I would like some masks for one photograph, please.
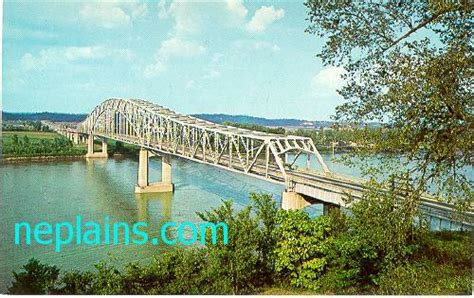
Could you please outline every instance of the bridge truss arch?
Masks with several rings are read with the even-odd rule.
[[[143,100],[131,99],[109,98],[95,108],[92,112],[79,126],[79,130],[83,133],[104,137],[143,147],[162,154],[170,154],[187,159],[220,167],[254,176],[288,184],[291,179],[288,173],[300,155],[308,155],[308,167],[311,156],[315,157],[324,172],[329,172],[328,168],[311,139],[306,137],[281,135],[260,132],[217,124],[190,116],[177,113],[159,105]]]

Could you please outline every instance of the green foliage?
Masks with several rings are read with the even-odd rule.
[[[116,140],[115,147],[115,152],[122,153],[126,152],[125,151],[124,145],[123,142],[117,141]]]
[[[462,168],[473,164],[474,144],[471,140],[474,107],[472,82],[473,46],[472,39],[474,6],[468,1],[405,1],[367,2],[328,1],[308,0],[307,5],[310,24],[307,31],[325,39],[325,44],[318,55],[325,64],[344,68],[344,77],[347,83],[339,92],[346,99],[346,103],[338,107],[335,119],[341,123],[352,123],[357,124],[375,120],[383,121],[393,134],[393,138],[376,138],[373,146],[365,147],[364,156],[373,157],[372,153],[387,150],[398,154],[397,159],[392,160],[395,164],[394,170],[411,169],[406,172],[417,190],[425,191],[429,184],[439,185],[436,194],[465,208],[474,201],[472,185]],[[387,159],[381,166],[388,172]],[[360,143],[368,137],[361,134]]]
[[[3,154],[16,156],[61,155],[80,155],[84,154],[84,149],[79,149],[74,147],[72,141],[64,137],[57,137],[53,139],[41,138],[35,138],[35,134],[31,132],[31,138],[26,134],[20,139],[17,134],[12,134],[10,142],[3,142]]]
[[[47,125],[43,125],[41,121],[16,121],[10,124],[4,123],[2,123],[2,130],[5,131],[25,131],[46,132],[51,132],[52,130]]]
[[[332,290],[341,290],[356,286],[362,289],[377,286],[381,275],[395,268],[420,249],[421,240],[425,232],[423,226],[414,226],[414,221],[417,214],[416,209],[408,203],[413,200],[399,201],[398,190],[380,191],[381,186],[373,180],[360,201],[353,203],[350,217],[336,210],[332,212],[330,216],[322,216],[312,220],[307,214],[301,211],[281,212],[279,218],[279,225],[277,230],[278,240],[276,247],[276,270],[282,274],[288,276],[292,285],[309,289],[325,291]]]
[[[411,258],[409,262],[406,262],[381,275],[379,286],[376,290],[377,294],[405,295],[408,294],[414,295],[427,294],[472,294],[472,274],[471,270],[473,253],[472,248],[472,239],[470,233],[462,232],[450,232],[445,231],[426,234],[421,243],[422,248],[415,254]]]
[[[315,219],[311,219],[308,214],[302,211],[283,211],[278,213],[277,221],[279,225],[276,231],[278,241],[275,248],[275,268],[277,272],[284,276],[288,276],[291,284],[297,287],[302,287],[314,290],[319,289],[318,280],[324,271],[327,261],[324,251],[324,247],[330,236],[331,228],[331,219],[325,216],[322,216]]]
[[[19,273],[13,272],[14,281],[8,290],[10,294],[52,294],[55,290],[55,285],[58,280],[60,270],[55,266],[46,265],[41,263],[35,259],[30,259],[23,267],[24,271]]]
[[[147,264],[131,263],[119,270],[110,262],[100,262],[92,272],[67,271],[59,277],[59,269],[31,260],[24,268],[24,272],[14,274],[14,281],[8,291],[12,294],[26,293],[35,294],[175,294],[251,294],[267,289],[288,293],[303,293],[308,290],[318,293],[375,294],[408,294],[471,293],[471,283],[472,240],[469,234],[449,232],[429,233],[402,215],[411,209],[396,202],[394,194],[376,195],[375,188],[367,193],[365,199],[353,204],[351,215],[346,215],[335,208],[328,215],[312,218],[303,211],[288,211],[278,210],[270,195],[251,193],[252,205],[237,212],[230,201],[226,201],[219,207],[199,215],[204,221],[225,222],[229,225],[229,245],[222,245],[223,234],[219,232],[217,245],[177,248],[162,252]]]
[[[65,273],[61,280],[63,284],[63,288],[56,290],[60,294],[71,294],[86,295],[90,295],[94,293],[93,283],[95,278],[94,273],[86,271],[87,272],[82,272],[76,270],[70,271]]]
[[[224,246],[222,241],[218,241],[218,245],[208,247],[209,259],[207,270],[213,274],[220,276],[219,286],[220,290],[229,293],[250,293],[255,287],[271,280],[272,274],[272,260],[271,256],[275,240],[273,233],[276,223],[276,217],[277,207],[271,196],[264,194],[251,194],[252,205],[235,214],[230,201],[226,201],[222,206],[209,212],[198,213],[202,220],[210,222],[224,222],[228,225],[229,233],[229,244]],[[255,210],[255,217],[250,213]],[[205,237],[211,237],[207,233]]]
[[[472,293],[471,284],[471,271],[465,269],[460,271],[458,268],[448,265],[440,265],[428,260],[423,260],[410,263],[403,264],[382,275],[380,279],[380,286],[376,289],[375,293],[381,295],[431,295],[435,294],[464,295],[469,295]]]

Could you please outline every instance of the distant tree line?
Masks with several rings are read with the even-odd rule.
[[[37,121],[44,120],[58,122],[80,122],[84,120],[87,116],[87,114],[77,114],[55,113],[46,112],[36,113],[16,113],[2,112],[3,121]]]
[[[2,130],[5,131],[35,131],[48,132],[52,132],[52,131],[48,125],[44,125],[41,121],[18,121],[18,123],[13,124],[3,123],[2,126]]]
[[[245,129],[251,130],[258,131],[275,134],[285,134],[285,129],[281,127],[275,128],[273,128],[261,125],[256,124],[242,123],[238,123],[226,121],[222,123],[223,125],[232,126]]]
[[[391,137],[394,133],[394,131],[381,126],[377,127],[366,126],[364,127],[339,127],[335,126],[329,129],[325,128],[315,129],[307,129],[301,128],[289,131],[281,127],[275,128],[254,124],[246,124],[231,122],[223,122],[223,125],[232,126],[256,131],[284,135],[289,135],[289,134],[311,138],[319,151],[330,151],[334,143],[339,149],[350,150],[370,146],[378,140],[376,139]]]

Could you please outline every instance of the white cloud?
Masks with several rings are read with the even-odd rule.
[[[175,37],[173,37],[164,41],[161,45],[158,51],[159,58],[167,59],[173,57],[192,57],[197,56],[205,52],[205,47],[199,44],[192,41],[188,41]]]
[[[168,9],[167,14],[173,17],[175,22],[174,29],[174,34],[178,36],[189,34],[197,32],[200,25],[200,15],[195,8],[196,4],[192,2],[177,1],[173,1]]]
[[[185,88],[186,89],[200,89],[203,87],[197,83],[193,80],[189,80],[186,85]]]
[[[245,18],[247,16],[248,12],[247,8],[244,5],[242,0],[227,0],[227,9],[231,12],[237,16],[241,18]]]
[[[148,10],[147,2],[141,2],[137,0],[133,1],[108,1],[98,2],[93,3],[89,2],[83,6],[79,13],[82,18],[96,25],[109,29],[121,26],[125,26],[130,24],[132,20],[144,16]]]
[[[160,19],[166,19],[169,15],[168,11],[166,7],[166,1],[164,0],[160,0],[158,3],[158,15]]]
[[[83,6],[80,12],[81,17],[109,29],[118,26],[128,25],[130,22],[130,18],[120,7],[116,7],[108,5],[99,5],[87,4]]]
[[[283,9],[276,9],[272,6],[266,7],[268,6],[263,6],[256,11],[254,15],[250,21],[246,26],[246,30],[252,33],[261,33],[265,31],[269,25],[278,20],[284,17],[285,13]]]
[[[280,51],[280,47],[278,45],[270,43],[270,42],[258,40],[238,40],[233,43],[233,46],[237,48],[237,49],[241,49],[253,51],[261,51],[261,50],[265,51],[276,52]]]
[[[152,78],[165,71],[166,71],[166,66],[162,61],[157,60],[155,63],[148,65],[147,65],[143,71],[143,73],[144,77],[148,79]]]
[[[203,31],[216,26],[224,26],[237,27],[241,25],[248,13],[248,9],[245,6],[242,0],[210,1],[182,1],[178,0],[172,1],[160,0],[158,3],[158,15],[160,19],[173,18],[174,22],[172,35],[181,37],[203,33]]]
[[[312,77],[311,82],[307,91],[308,93],[302,101],[316,113],[322,115],[327,115],[319,119],[323,120],[324,118],[328,119],[328,115],[334,114],[336,107],[344,103],[343,97],[337,93],[337,90],[345,85],[345,80],[341,77],[345,72],[344,68],[337,67],[328,67],[320,70],[317,74]]]
[[[312,79],[312,87],[315,92],[325,94],[333,95],[337,95],[336,90],[342,88],[345,82],[341,76],[345,73],[344,69],[340,67],[327,67],[318,72]]]
[[[170,60],[175,57],[189,58],[199,56],[206,52],[206,47],[197,41],[207,34],[207,30],[211,30],[217,26],[240,26],[249,12],[248,11],[242,0],[210,1],[172,1],[160,0],[157,5],[158,12],[158,16],[161,20],[169,18],[175,23],[172,29],[169,33],[169,38],[163,41],[158,49],[153,62],[145,67],[144,72],[148,78],[161,73],[166,70]],[[205,71],[203,78],[216,78],[220,76],[220,71],[213,67],[209,67]]]
[[[64,49],[64,56],[67,60],[72,61],[82,59],[92,59],[103,58],[106,53],[104,52],[102,47],[95,46],[93,47],[68,47]]]
[[[23,40],[55,40],[60,36],[57,34],[52,32],[40,30],[24,28],[9,25],[5,24],[3,29],[4,33],[4,38],[8,39]]]
[[[151,64],[147,65],[143,71],[144,76],[149,79],[158,75],[164,72],[167,68],[166,64],[170,59],[178,57],[181,58],[189,58],[201,55],[206,51],[205,47],[195,42],[191,41],[184,40],[176,37],[173,37],[164,41],[163,41],[155,56],[155,61]]]
[[[126,49],[113,49],[100,46],[89,46],[87,47],[57,47],[45,49],[42,50],[36,55],[29,53],[23,55],[20,61],[20,65],[23,71],[38,70],[43,69],[49,65],[56,64],[63,64],[76,61],[100,59],[108,57],[124,60],[130,60],[134,57],[130,50]]]
[[[148,12],[148,5],[145,3],[140,3],[142,4],[138,4],[132,8],[131,15],[132,19],[140,18],[141,17],[145,16]]]

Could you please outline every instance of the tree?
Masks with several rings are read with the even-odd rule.
[[[396,165],[392,176],[399,176],[402,171],[415,187],[414,192],[420,194],[428,189],[428,185],[438,185],[435,194],[468,207],[473,200],[472,186],[462,169],[473,164],[473,114],[474,108],[472,83],[473,47],[472,41],[474,4],[470,1],[390,1],[376,2],[307,0],[306,4],[310,23],[307,31],[325,39],[325,44],[318,56],[324,64],[343,68],[346,84],[339,92],[347,102],[337,108],[335,119],[343,123],[360,123],[377,120],[382,121],[391,132],[387,137],[378,139],[373,146],[367,146],[358,153],[362,156],[387,149],[397,154]],[[365,143],[363,134],[359,142]],[[387,159],[383,165],[387,170]]]
[[[41,263],[36,259],[30,259],[27,264],[22,267],[24,271],[19,273],[13,272],[14,281],[8,291],[11,294],[54,294],[56,290],[56,285],[59,275],[59,269],[55,266],[46,265]]]

